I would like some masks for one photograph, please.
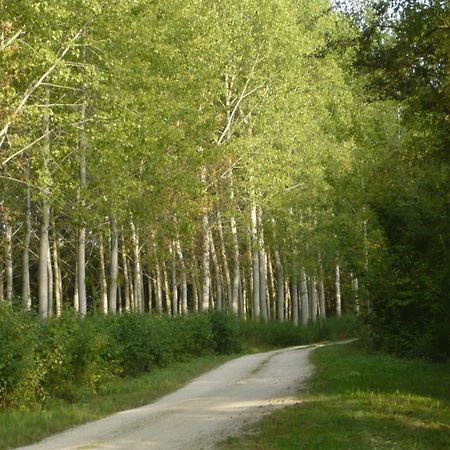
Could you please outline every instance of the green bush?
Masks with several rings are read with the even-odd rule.
[[[237,317],[223,312],[215,311],[210,313],[209,318],[212,328],[212,336],[214,343],[214,350],[218,353],[227,354],[238,353],[241,349],[241,328],[240,323]]]
[[[353,318],[330,319],[303,327],[296,327],[289,323],[272,322],[267,324],[243,321],[232,315],[215,311],[205,314],[192,314],[175,317],[155,317],[148,314],[130,313],[115,316],[91,315],[81,318],[72,312],[66,312],[62,316],[44,320],[35,314],[15,310],[7,305],[0,305],[0,408],[40,405],[53,397],[76,402],[86,393],[95,391],[113,376],[134,376],[188,357],[203,355],[210,352],[229,354],[240,351],[242,343],[258,346],[282,346],[299,345],[321,340],[353,336],[359,329],[359,322]]]

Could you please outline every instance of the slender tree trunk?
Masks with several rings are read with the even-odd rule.
[[[139,235],[133,222],[131,220],[132,239],[133,243],[134,257],[134,261],[135,265],[134,270],[134,296],[136,305],[136,310],[142,312],[143,310],[143,282],[141,260],[140,256],[140,252]]]
[[[340,266],[337,264],[335,268],[335,273],[336,277],[335,281],[336,293],[336,311],[337,317],[341,317],[342,313],[341,298],[340,277]]]
[[[202,221],[203,223],[203,277],[202,298],[201,311],[206,311],[209,309],[210,301],[211,273],[210,272],[210,250],[209,229],[209,225],[208,216],[205,210]]]
[[[163,309],[163,296],[162,289],[161,272],[160,265],[158,259],[156,259],[155,269],[156,273],[155,272],[156,280],[155,278],[156,300],[156,313],[161,316]]]
[[[323,319],[327,318],[326,317],[326,302],[324,285],[323,274],[322,269],[321,272],[319,282],[319,293],[320,313],[320,317]]]
[[[212,234],[210,229],[209,234],[210,248],[213,265],[215,270],[216,282],[216,308],[219,312],[223,310],[223,291],[221,273],[221,269],[219,263]]]
[[[239,244],[238,240],[237,231],[237,227],[235,219],[233,215],[230,220],[231,224],[231,229],[233,244],[234,265],[233,272],[233,282],[232,289],[231,306],[231,310],[233,314],[237,315],[239,310],[239,294],[241,283],[240,260]]]
[[[13,266],[12,243],[12,228],[10,224],[6,222],[5,227],[5,233],[6,255],[6,298],[8,302],[12,303],[13,293]]]
[[[197,259],[195,255],[195,249],[193,245],[192,267],[192,275],[193,297],[193,306],[194,312],[198,312],[200,307],[199,302],[200,300],[199,291],[198,272],[197,267],[198,267],[197,263]]]
[[[177,272],[176,255],[177,257],[176,247],[176,243],[174,240],[171,247],[172,261],[172,316],[178,316],[178,289]]]
[[[229,310],[235,313],[232,308],[232,299],[233,295],[232,290],[232,285],[230,272],[226,250],[225,242],[224,237],[222,217],[219,211],[217,215],[218,217],[218,227],[220,242],[220,250],[223,263],[223,271],[225,276],[226,292],[226,297],[228,305]]]
[[[262,320],[266,323],[268,320],[268,315],[267,292],[266,294],[267,286],[267,255],[265,249],[264,237],[264,233],[262,221],[262,213],[261,208],[257,208],[257,224],[259,228],[258,238],[259,274],[259,282],[260,312]]]
[[[269,320],[276,317],[276,303],[275,282],[274,273],[271,254],[269,253],[267,256],[268,281],[266,292],[268,302],[267,306],[268,316]]]
[[[186,267],[183,253],[181,247],[180,241],[178,239],[176,242],[176,248],[179,260],[180,260],[181,275],[182,293],[181,306],[181,310],[182,314],[188,314],[188,299],[187,278]]]
[[[280,322],[284,322],[285,318],[285,302],[284,279],[284,271],[280,256],[278,250],[275,253],[275,260],[277,271],[277,317]]]
[[[3,268],[0,268],[0,302],[2,302],[5,300],[4,297],[4,275]]]
[[[260,317],[260,266],[258,246],[257,225],[257,207],[255,201],[252,206],[251,213],[251,219],[252,255],[253,284],[253,319],[259,321]]]
[[[358,316],[360,312],[359,297],[359,285],[358,278],[353,275],[355,274],[351,273],[350,272],[351,282],[351,286],[354,299],[355,308],[355,312]]]
[[[131,284],[129,272],[128,256],[124,238],[122,237],[121,242],[121,247],[122,261],[124,280],[124,306],[126,312],[130,312],[132,306],[131,297],[131,293],[132,289],[130,289]],[[123,232],[122,235],[123,236]]]
[[[53,242],[52,251],[53,249],[53,263],[55,295],[55,305],[56,315],[59,317],[62,311],[62,282],[61,269],[59,261],[58,238],[55,221],[53,216],[52,226]]]
[[[165,293],[164,297],[165,303],[165,310],[169,315],[171,314],[170,293],[169,284],[169,280],[166,266],[165,261],[162,262],[163,272],[164,292]]]
[[[22,286],[22,296],[23,306],[25,310],[30,310],[31,308],[30,276],[29,259],[30,248],[31,234],[31,202],[30,187],[27,188],[26,201],[25,226],[23,256],[23,264],[22,271],[23,269]]]
[[[48,258],[47,262],[48,262],[47,268],[48,272],[48,317],[52,317],[54,310],[53,306],[54,302],[54,281],[52,264],[51,255],[51,249],[49,244],[48,251]]]
[[[318,303],[317,283],[317,279],[314,275],[311,279],[311,316],[312,320],[314,323],[317,321]]]
[[[119,236],[116,221],[114,217],[111,222],[111,236],[110,269],[110,281],[108,301],[108,309],[109,313],[115,314],[117,311],[117,299],[118,277],[118,256]]]
[[[107,314],[108,312],[108,291],[106,274],[105,263],[105,253],[104,251],[103,236],[101,232],[99,235],[99,251],[100,273],[100,301],[101,305],[100,306],[102,313]]]
[[[79,305],[78,286],[78,262],[76,262],[75,265],[75,281],[74,286],[73,303],[74,309],[78,314],[79,310]]]
[[[301,306],[302,323],[305,327],[307,325],[310,317],[309,310],[309,303],[308,296],[307,281],[305,271],[303,268],[301,271],[301,285],[300,289],[301,297],[301,302],[302,308]]]
[[[299,324],[299,316],[298,293],[298,282],[297,271],[294,263],[293,267],[291,281],[291,307],[292,311],[291,315],[293,324],[297,327]]]

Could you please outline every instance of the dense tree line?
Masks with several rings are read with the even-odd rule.
[[[106,3],[97,0],[1,1],[0,82],[1,228],[4,253],[1,263],[0,298],[49,317],[71,307],[83,316],[89,311],[112,313],[132,311],[175,315],[215,309],[262,321],[273,319],[303,324],[346,311],[362,312],[368,319],[375,344],[394,342],[392,350],[409,353],[425,329],[429,332],[420,352],[428,355],[442,329],[437,321],[443,312],[448,261],[448,198],[448,159],[444,153],[448,142],[448,46],[440,36],[448,32],[448,9],[443,2],[409,2],[396,10],[379,3],[349,12],[321,0],[170,1],[118,0]],[[405,334],[395,341],[395,327],[401,327]]]

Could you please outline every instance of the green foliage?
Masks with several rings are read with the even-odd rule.
[[[34,314],[15,311],[10,307],[1,304],[0,313],[0,337],[4,343],[0,349],[0,408],[39,405],[57,398],[72,402],[79,400],[87,394],[98,392],[109,380],[150,372],[174,362],[208,354],[230,354],[239,352],[242,346],[281,346],[298,345],[321,340],[353,336],[358,332],[359,324],[356,319],[348,317],[341,320],[330,319],[304,328],[296,327],[289,323],[282,324],[278,323],[263,324],[241,321],[235,316],[216,311],[206,314],[154,317],[148,314],[131,313],[115,316],[89,315],[83,319],[71,312],[66,312],[62,316],[44,320]]]
[[[241,325],[239,319],[235,316],[217,311],[210,312],[210,318],[214,343],[215,352],[226,354],[238,353],[241,349],[241,337],[242,339]]]

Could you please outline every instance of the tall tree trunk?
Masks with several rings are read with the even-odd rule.
[[[100,303],[101,303],[100,307],[103,314],[108,314],[108,291],[106,274],[105,263],[105,253],[104,251],[103,236],[101,232],[99,235],[99,251],[100,273]]]
[[[131,220],[131,226],[132,236],[134,255],[134,261],[135,265],[134,270],[134,295],[136,306],[136,310],[142,312],[143,310],[143,282],[141,260],[140,256],[140,252],[139,235],[133,222]]]
[[[111,236],[110,269],[110,281],[108,301],[108,309],[109,313],[115,314],[117,311],[117,298],[118,276],[118,255],[119,237],[117,225],[115,217],[111,221]]]
[[[209,222],[208,217],[206,211],[205,211],[202,218],[203,226],[203,273],[202,296],[201,311],[206,311],[209,309],[210,301],[211,273],[210,266],[210,251],[209,228]]]
[[[226,298],[229,310],[235,313],[232,308],[232,296],[233,298],[231,278],[230,272],[226,250],[224,235],[222,217],[219,211],[217,214],[218,223],[218,227],[220,242],[220,251],[223,263],[223,271],[225,276],[226,294]]]
[[[0,302],[3,302],[4,300],[4,275],[3,268],[0,268]]]
[[[280,256],[277,249],[275,252],[275,260],[277,271],[277,317],[280,322],[284,322],[285,318],[285,302],[284,279],[284,271]]]
[[[326,302],[324,285],[323,272],[321,269],[321,272],[319,280],[319,293],[320,313],[320,317],[323,319],[327,318],[326,317]]]
[[[274,269],[273,271],[272,257],[269,252],[267,256],[268,281],[267,290],[266,288],[268,303],[267,308],[269,320],[276,317],[276,301],[275,284]]]
[[[317,320],[318,304],[317,280],[315,276],[314,275],[311,279],[311,317],[314,324]]]
[[[302,307],[301,308],[302,323],[305,327],[307,325],[310,317],[309,310],[309,305],[308,294],[306,274],[304,269],[302,269],[301,272],[301,285],[300,289],[301,297],[301,303]]]
[[[259,228],[258,239],[259,275],[259,286],[260,308],[260,314],[264,323],[268,322],[268,310],[266,290],[267,288],[267,257],[265,249],[264,238],[264,233],[262,221],[262,215],[261,208],[257,208],[257,224]]]
[[[295,326],[298,326],[299,322],[299,316],[298,293],[298,281],[297,270],[294,263],[292,271],[291,284],[291,306],[292,314],[291,312],[292,321]]]
[[[231,312],[237,316],[239,309],[239,295],[241,283],[240,260],[239,242],[238,241],[236,220],[233,215],[230,220],[231,224],[231,229],[233,244],[233,255],[234,259],[233,276],[232,295],[231,300]]]
[[[62,282],[61,269],[59,261],[58,238],[55,221],[53,216],[52,226],[53,242],[52,250],[53,248],[53,261],[54,275],[55,297],[55,303],[56,315],[59,317],[62,311]]]
[[[257,207],[254,201],[251,210],[251,242],[252,260],[253,282],[253,319],[259,321],[260,317],[260,267],[258,246],[257,225]]]
[[[27,186],[26,201],[25,226],[23,256],[23,265],[22,269],[23,273],[22,282],[22,296],[23,306],[25,310],[30,310],[31,308],[30,274],[29,261],[31,234],[31,201],[30,188]]]
[[[75,281],[74,286],[73,301],[73,305],[74,309],[78,314],[79,310],[79,305],[78,286],[78,262],[76,262],[75,265]]]
[[[178,291],[177,270],[176,258],[177,256],[176,247],[176,243],[177,242],[173,241],[170,249],[172,256],[172,316],[178,316]]]
[[[341,317],[342,313],[341,298],[340,275],[340,266],[337,264],[335,268],[335,272],[336,280],[335,278],[336,298],[336,313],[337,317]]]
[[[169,280],[165,261],[162,262],[163,272],[164,291],[165,309],[166,313],[170,315],[171,313],[171,304],[170,297],[171,297],[170,293],[169,284]]]
[[[193,245],[192,264],[192,277],[193,299],[193,308],[194,312],[198,312],[200,307],[199,303],[200,299],[199,293],[198,272],[197,267],[198,267],[197,263],[197,259],[195,253],[195,249]]]
[[[156,256],[155,271],[155,291],[156,303],[155,307],[156,309],[156,313],[161,316],[163,309],[163,295],[162,288],[161,271],[159,262],[157,257]]]
[[[12,243],[12,227],[8,221],[5,225],[5,233],[6,255],[6,298],[8,302],[12,303],[13,293],[13,266]]]
[[[209,238],[211,255],[215,271],[216,281],[216,308],[219,312],[223,310],[223,290],[221,273],[221,269],[219,263],[211,230],[209,230]]]
[[[85,316],[87,311],[86,286],[86,268],[85,248],[86,234],[86,230],[83,226],[79,229],[78,242],[78,284],[79,306],[79,312],[81,316]]]
[[[47,268],[48,272],[48,317],[51,317],[53,315],[54,307],[53,309],[54,299],[54,281],[52,264],[50,243],[49,245],[48,250],[48,264]]]
[[[181,283],[182,287],[181,292],[182,292],[181,305],[181,310],[182,314],[188,314],[188,297],[187,278],[186,265],[184,260],[184,256],[182,251],[180,242],[177,238],[176,245],[176,250],[180,261],[181,275]]]
[[[355,274],[351,273],[350,272],[351,282],[351,286],[354,300],[355,308],[355,312],[358,316],[360,312],[359,295],[359,285],[358,278],[353,275]]]
[[[84,198],[87,181],[87,164],[86,160],[87,146],[87,141],[85,127],[87,117],[86,92],[86,88],[83,82],[82,88],[81,86],[83,98],[81,106],[80,123],[80,164],[79,168],[80,178],[80,206],[84,215],[85,203]],[[79,306],[79,312],[81,316],[85,316],[87,311],[86,282],[86,230],[83,217],[79,230],[78,241],[78,284]],[[84,63],[86,59],[86,47],[82,45],[82,62]]]

